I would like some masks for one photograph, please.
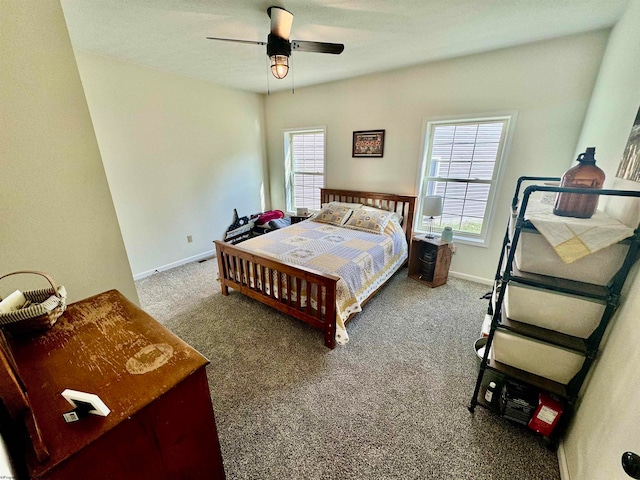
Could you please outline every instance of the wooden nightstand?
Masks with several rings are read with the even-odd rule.
[[[309,214],[305,215],[291,215],[291,224],[299,223],[300,222],[308,219],[311,218],[312,214]]]
[[[410,249],[408,269],[408,276],[431,287],[436,287],[446,284],[451,261],[452,251],[448,243],[441,242],[439,237],[431,239],[421,236],[412,238]]]

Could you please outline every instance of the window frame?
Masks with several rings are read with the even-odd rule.
[[[293,190],[295,170],[293,170],[293,158],[291,146],[293,142],[293,136],[297,134],[322,133],[324,138],[323,153],[323,173],[297,172],[309,175],[321,175],[323,186],[326,186],[326,176],[327,164],[326,157],[327,143],[326,126],[319,126],[317,127],[312,127],[285,129],[283,133],[284,135],[284,156],[285,170],[284,174],[285,204],[285,211],[289,214],[296,214],[296,208],[294,205],[294,190]],[[318,211],[311,208],[310,211]]]
[[[454,241],[461,243],[477,246],[488,247],[495,217],[496,201],[510,150],[511,142],[517,118],[517,111],[506,111],[481,114],[459,115],[424,119],[422,131],[422,158],[420,162],[416,189],[418,196],[416,209],[418,220],[414,222],[414,232],[421,234],[427,233],[421,214],[423,198],[428,194],[428,183],[436,178],[427,175],[431,166],[430,157],[432,149],[432,138],[435,127],[445,125],[459,125],[498,122],[504,122],[503,133],[496,157],[492,178],[489,182],[470,182],[464,179],[457,179],[450,177],[439,177],[467,184],[490,184],[489,191],[481,232],[477,234],[468,233],[454,230]],[[442,230],[436,225],[434,229],[437,233]]]

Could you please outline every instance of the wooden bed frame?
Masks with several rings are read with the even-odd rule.
[[[239,245],[235,245],[215,240],[222,294],[226,296],[230,287],[248,296],[302,321],[324,332],[324,344],[332,350],[335,346],[336,322],[336,287],[339,277],[253,253]],[[416,197],[414,196],[330,189],[323,188],[321,192],[321,204],[335,201],[364,204],[399,213],[403,218],[402,226],[409,246],[411,243]],[[286,277],[286,285],[294,285],[298,292],[303,281],[307,282],[307,292],[317,291],[317,306],[313,309],[308,301],[303,307],[297,298],[292,300],[289,295],[284,295],[285,283],[279,280]],[[376,290],[361,303],[365,304],[378,291]],[[261,279],[250,283],[248,278]]]

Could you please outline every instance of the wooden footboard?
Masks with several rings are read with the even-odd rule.
[[[332,350],[335,346],[336,320],[336,287],[339,277],[299,266],[278,261],[268,257],[258,255],[237,245],[233,245],[215,240],[221,286],[223,295],[228,295],[229,287],[278,310],[299,319],[324,332],[324,344]],[[304,300],[301,293],[304,289],[306,293]]]

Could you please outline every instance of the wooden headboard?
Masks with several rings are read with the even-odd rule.
[[[333,201],[353,203],[359,203],[398,213],[403,217],[402,227],[407,239],[407,243],[410,244],[412,235],[416,200],[416,195],[399,195],[384,193],[366,192],[323,188],[321,190],[321,204],[327,203]]]

